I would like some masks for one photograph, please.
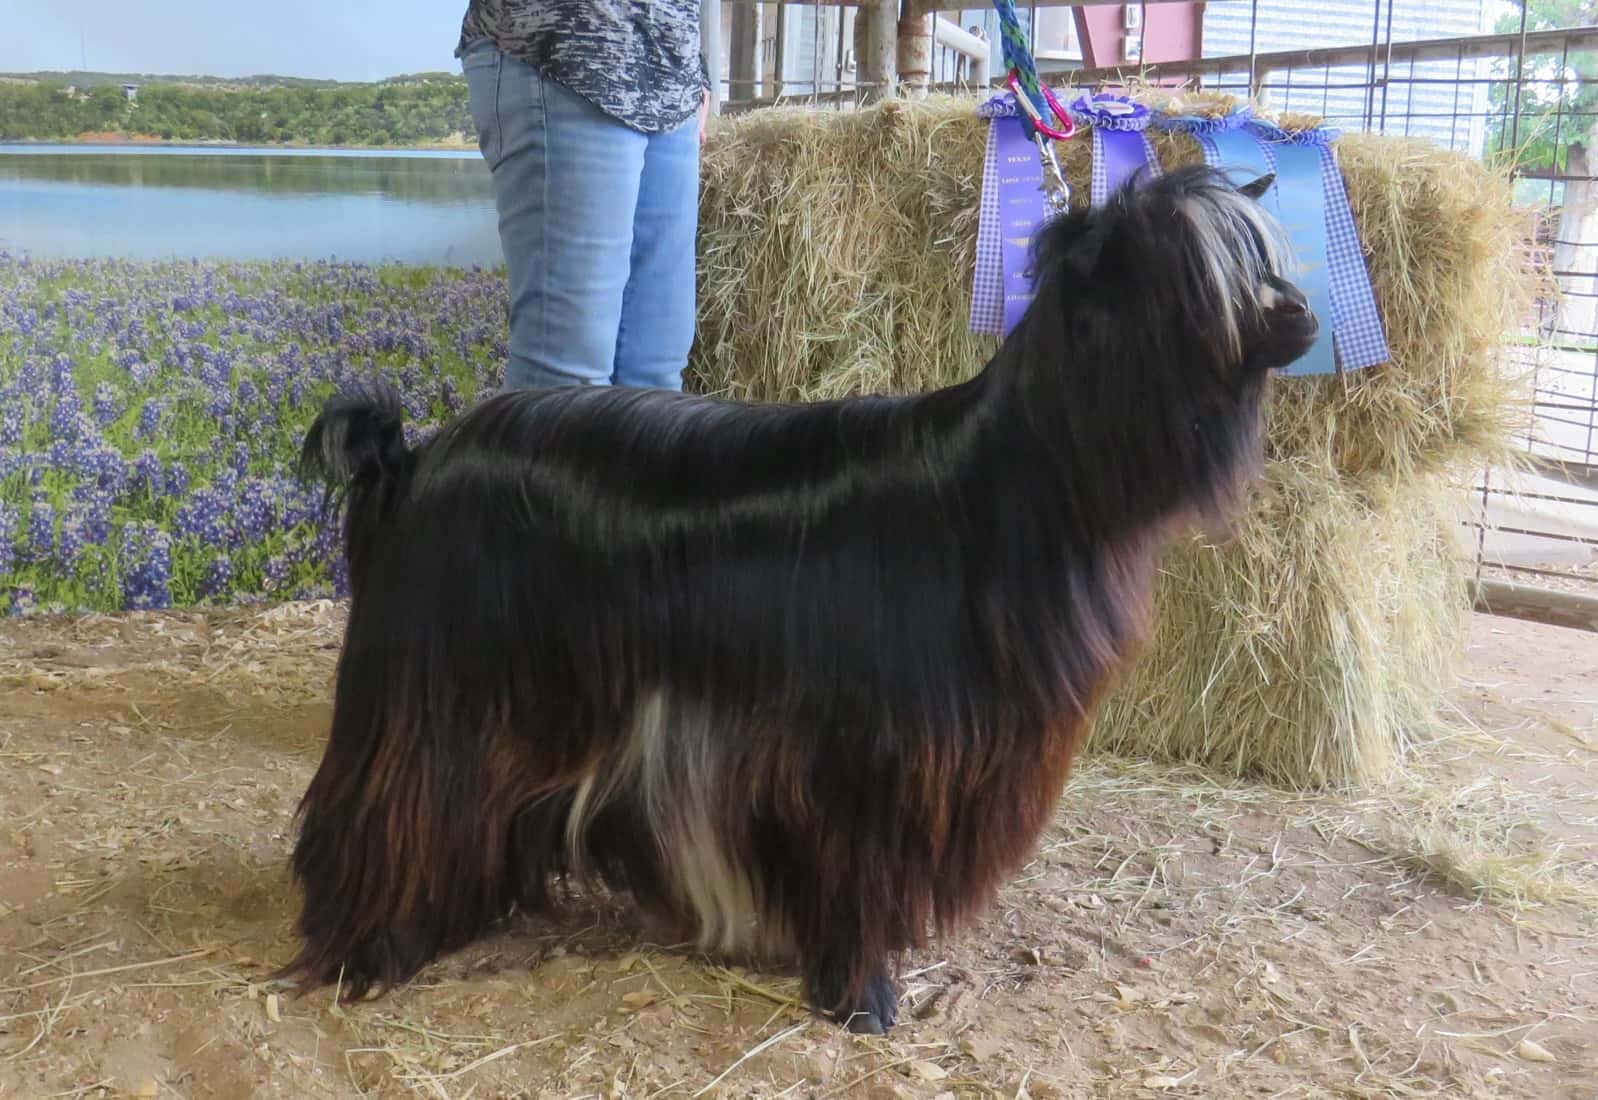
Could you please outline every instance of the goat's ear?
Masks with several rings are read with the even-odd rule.
[[[1105,240],[1105,231],[1101,225],[1095,224],[1075,243],[1070,251],[1068,262],[1079,278],[1091,279],[1097,271]]]
[[[1238,188],[1239,192],[1249,198],[1257,200],[1261,198],[1275,182],[1276,176],[1274,172],[1264,175],[1249,183]]]
[[[1102,246],[1102,233],[1098,232],[1095,214],[1089,211],[1073,211],[1049,222],[1033,241],[1030,275],[1034,278],[1047,269],[1068,273],[1077,278],[1088,278],[1093,274]]]

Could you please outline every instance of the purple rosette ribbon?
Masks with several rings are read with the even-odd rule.
[[[978,107],[978,115],[990,121],[982,180],[976,260],[970,320],[971,331],[993,334],[1008,334],[1023,316],[1033,297],[1030,263],[1033,236],[1048,214],[1042,167],[1013,92],[993,97]]]
[[[1021,111],[1013,93],[1007,92],[992,96],[978,106],[977,111],[979,117],[990,119],[1006,117],[1020,117]]]
[[[1080,96],[1071,104],[1071,112],[1078,122],[1092,127],[1093,151],[1091,178],[1091,201],[1094,206],[1102,205],[1118,189],[1143,171],[1146,179],[1156,177],[1160,171],[1157,159],[1145,133],[1153,117],[1148,107],[1127,97],[1105,94]]]

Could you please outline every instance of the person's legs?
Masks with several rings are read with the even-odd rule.
[[[545,78],[531,65],[500,53],[490,42],[472,46],[462,59],[482,152],[491,169],[510,284],[510,353],[504,388],[611,383],[633,244],[632,212],[636,209],[648,138],[609,118],[579,96]]]
[[[674,131],[649,137],[644,157],[633,230],[630,278],[626,287],[615,356],[615,383],[622,385],[680,390],[695,332],[696,308],[696,242],[699,209],[700,151],[697,118],[691,118]]]

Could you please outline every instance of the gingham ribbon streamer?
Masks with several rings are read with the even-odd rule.
[[[1327,284],[1336,361],[1342,370],[1357,370],[1388,362],[1390,353],[1346,190],[1332,144],[1339,133],[1329,128],[1290,132],[1256,117],[1246,107],[1222,118],[1170,117],[1156,120],[1154,126],[1188,131],[1199,141],[1207,162],[1218,167],[1226,163],[1220,148],[1227,140],[1218,136],[1246,129],[1266,172],[1279,169],[1273,145],[1312,146],[1318,148],[1326,234]]]
[[[1006,334],[1019,322],[1032,298],[1028,266],[1031,236],[1048,215],[1042,189],[1042,168],[1027,130],[1028,123],[1013,94],[1007,93],[990,99],[979,108],[979,114],[990,121],[981,193],[976,270],[974,276],[970,328],[981,333]]]
[[[1217,140],[1217,135],[1228,134],[1244,128],[1252,117],[1251,109],[1242,107],[1225,116],[1215,117],[1183,116],[1158,116],[1152,124],[1161,129],[1187,132],[1198,141],[1207,163],[1218,168],[1223,162],[1220,144]],[[1261,145],[1260,152],[1267,166],[1265,170],[1273,173],[1276,169],[1275,159],[1268,147]]]
[[[1108,160],[1103,146],[1104,134],[1095,128],[1093,132],[1093,153],[1090,171],[1090,201],[1094,206],[1102,205],[1107,199],[1111,190],[1107,165]],[[1143,146],[1144,163],[1147,169],[1145,178],[1151,179],[1160,175],[1162,171],[1151,140],[1145,132],[1136,136]]]
[[[975,272],[970,313],[970,330],[981,333],[998,334],[1003,332],[1004,295],[1001,235],[1001,216],[997,180],[998,141],[994,126],[989,124],[981,187]],[[991,119],[1003,116],[995,113],[984,115]],[[978,109],[985,112],[991,102]]]
[[[1256,118],[1250,127],[1269,141],[1315,146],[1319,147],[1328,241],[1329,275],[1336,349],[1343,370],[1356,370],[1387,363],[1391,357],[1365,258],[1333,144],[1340,132],[1330,127],[1290,132]]]
[[[1323,186],[1320,176],[1318,154],[1309,149],[1267,144],[1249,125],[1212,131],[1202,139],[1206,150],[1215,149],[1217,164],[1259,176],[1273,171],[1277,178],[1261,200],[1274,211],[1286,230],[1299,267],[1295,280],[1322,324],[1313,344],[1298,359],[1282,371],[1287,375],[1326,374],[1338,371],[1335,341],[1334,309],[1331,302]]]
[[[990,121],[981,195],[976,270],[974,276],[970,328],[980,333],[1007,334],[1019,322],[1032,298],[1029,264],[1032,235],[1048,216],[1043,183],[1043,170],[1028,130],[1029,122],[1012,92],[993,97],[979,107],[979,115]]]
[[[970,330],[981,333],[1002,334],[1006,331],[1005,253],[999,165],[1000,140],[996,125],[990,125],[986,147],[980,199],[976,260],[970,311]],[[1124,115],[1090,109],[1084,97],[1071,106],[1076,121],[1089,125],[1106,118],[1105,129],[1123,132],[1142,131],[1151,118],[1145,106]],[[1024,116],[1013,93],[1002,93],[978,105],[978,116],[993,121]],[[1102,203],[1109,190],[1106,157],[1095,125],[1092,202]],[[1160,168],[1146,133],[1140,133],[1144,162],[1150,175],[1159,175]]]
[[[1320,149],[1321,182],[1325,200],[1329,295],[1336,361],[1343,370],[1355,370],[1386,363],[1391,355],[1333,144],[1337,131],[1327,128],[1291,133],[1255,117],[1246,106],[1222,117],[1150,115],[1141,126],[1186,131],[1199,141],[1207,162],[1218,167],[1224,163],[1215,135],[1246,129],[1259,140],[1254,143],[1265,170],[1275,172],[1279,166],[1271,144],[1313,145]],[[972,331],[997,334],[1004,332],[1005,300],[1001,209],[997,185],[998,140],[990,125],[985,156],[970,322]],[[1116,129],[1115,120],[1101,121],[1078,102],[1072,105],[1073,116],[1095,127],[1092,202],[1101,203],[1108,191],[1108,180],[1098,136],[1101,122],[1105,129]],[[994,96],[978,107],[979,116],[992,120],[1021,114],[1013,94]],[[1145,128],[1143,136],[1150,174],[1161,171]]]

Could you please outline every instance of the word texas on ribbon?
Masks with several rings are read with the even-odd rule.
[[[1048,213],[1040,166],[1013,93],[989,100],[979,111],[990,123],[983,178],[970,328],[976,332],[1008,334],[1021,319],[1033,296],[1029,267],[1032,237]],[[1159,174],[1159,166],[1144,131],[1151,118],[1149,108],[1120,95],[1081,96],[1070,106],[1074,121],[1093,126],[1091,203],[1101,206],[1110,194],[1141,171],[1146,179]]]
[[[979,110],[990,122],[981,192],[976,268],[971,307],[970,329],[981,333],[1008,334],[1023,316],[1033,297],[1030,266],[1033,235],[1048,213],[1041,161],[1012,94],[1005,94],[987,102]]]
[[[1258,118],[1245,108],[1223,118],[1170,117],[1157,124],[1191,133],[1199,143],[1209,164],[1251,178],[1274,171],[1277,180],[1264,198],[1286,228],[1299,263],[1298,282],[1318,317],[1325,319],[1318,339],[1306,355],[1283,372],[1290,375],[1312,375],[1359,369],[1387,362],[1390,356],[1345,189],[1331,144],[1337,132],[1326,128],[1291,133]]]

